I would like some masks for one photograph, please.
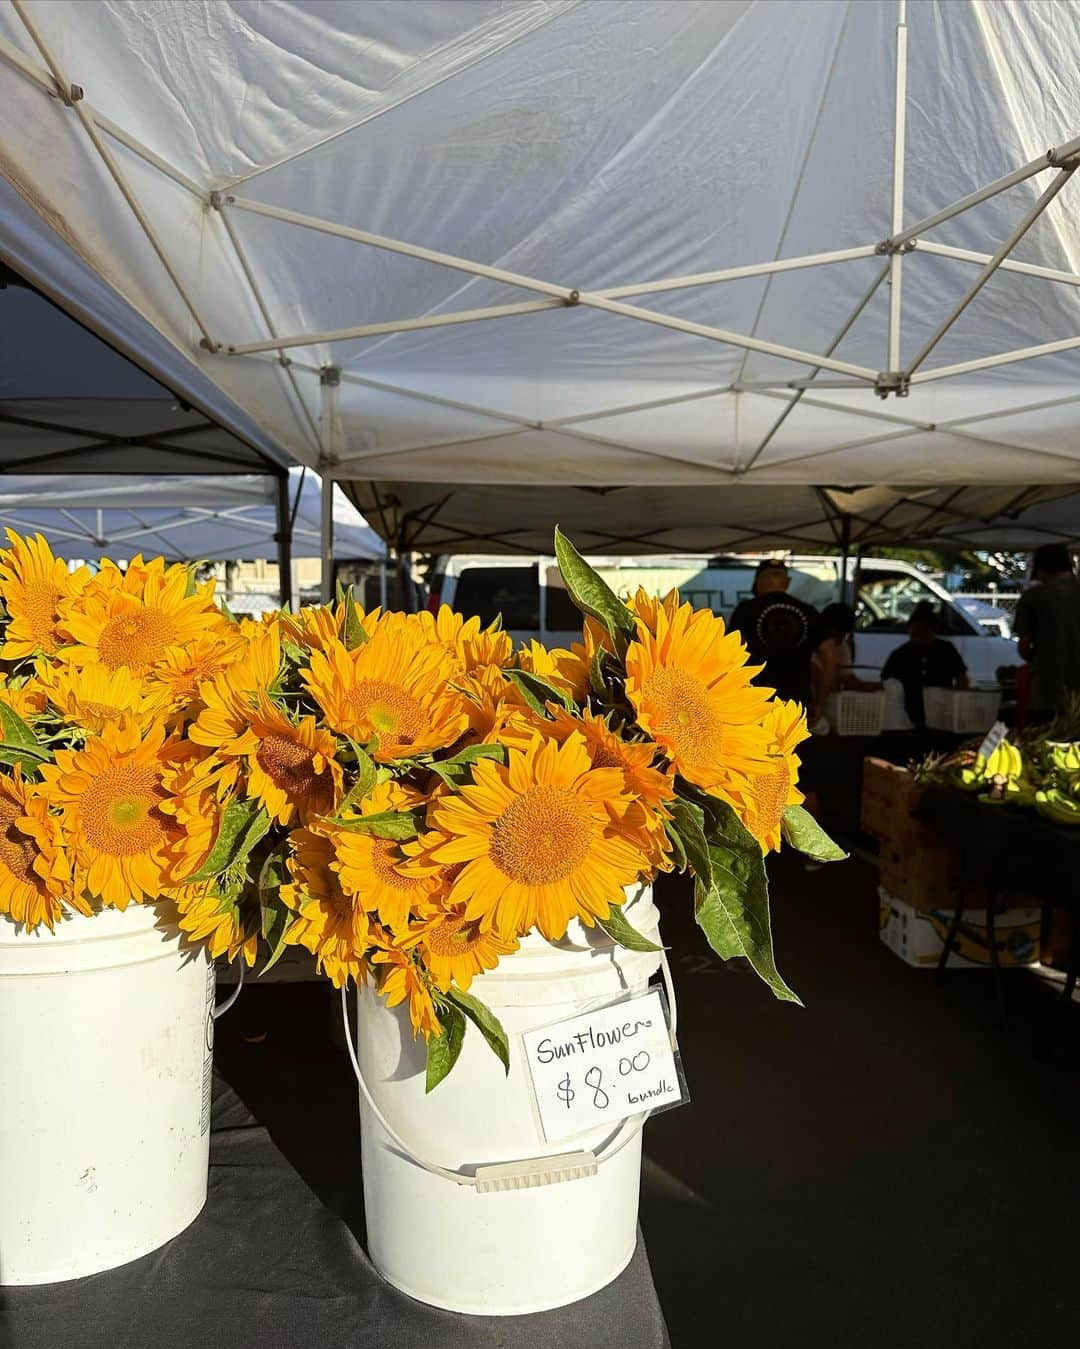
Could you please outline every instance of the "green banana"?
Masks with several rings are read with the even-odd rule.
[[[1072,826],[1080,825],[1080,802],[1055,789],[1044,790],[1035,793],[1035,809],[1040,815],[1053,823]]]

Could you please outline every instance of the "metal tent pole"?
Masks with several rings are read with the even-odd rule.
[[[1078,160],[1073,160],[1067,166],[1060,169],[1051,182],[983,267],[976,279],[957,303],[944,321],[924,344],[905,371],[908,380],[950,329],[997,269],[1000,263],[1012,250],[1033,224],[1043,213],[1075,171]]]
[[[332,601],[334,560],[333,545],[333,491],[334,487],[333,466],[340,457],[341,424],[340,419],[340,370],[329,365],[320,372],[320,437],[322,452],[320,463],[321,484],[320,537],[321,571],[320,594],[323,604]]]
[[[850,603],[849,596],[851,592],[848,580],[848,566],[850,557],[851,541],[851,515],[844,513],[841,519],[841,573],[840,600],[844,603]]]
[[[291,609],[293,605],[292,562],[292,519],[289,496],[289,477],[287,471],[283,471],[277,478],[277,528],[275,536],[278,548],[279,590],[280,606],[284,609]]]
[[[904,171],[906,127],[907,44],[906,0],[898,0],[898,18],[896,38],[896,74],[891,228],[894,235],[903,228]],[[890,303],[887,364],[888,371],[901,371],[901,354],[902,262],[904,245],[895,245],[890,253]]]

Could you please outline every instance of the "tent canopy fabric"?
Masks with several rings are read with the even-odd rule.
[[[173,388],[198,387],[282,454],[408,498],[415,485],[474,484],[477,509],[498,486],[599,488],[607,512],[623,490],[620,535],[648,533],[659,511],[694,516],[699,491],[739,486],[952,489],[976,482],[1018,493],[1034,485],[1080,484],[1077,289],[1080,284],[1080,80],[1080,3],[1009,0],[517,0],[443,0],[439,3],[147,5],[17,0],[0,12],[0,90],[7,110],[0,247],[69,308],[102,311],[115,341],[149,330]]]
[[[56,551],[66,556],[93,560],[100,556],[162,555],[175,560],[279,560],[277,483],[265,475],[198,476],[42,475],[0,475],[0,532],[8,528],[20,533],[42,532]],[[294,468],[288,483],[293,557],[320,556],[320,528],[321,485],[316,475]],[[384,544],[337,488],[333,502],[335,553],[342,560],[379,560],[385,556]]]
[[[1026,550],[1043,542],[1080,540],[1080,495],[1068,487],[1018,489],[1014,487],[821,489],[797,486],[670,487],[661,492],[651,487],[582,488],[565,487],[465,486],[395,482],[374,484],[346,483],[347,490],[373,524],[400,549],[434,553],[551,553],[556,523],[585,551],[597,553],[719,553],[763,549],[836,548],[910,544]]]

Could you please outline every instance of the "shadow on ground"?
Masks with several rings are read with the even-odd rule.
[[[673,1345],[749,1349],[826,1345],[838,1349],[990,1349],[1060,1342],[1077,1329],[1073,1211],[1080,1196],[1080,1006],[1058,1007],[1055,988],[1024,971],[1005,975],[1012,1031],[1000,1032],[988,973],[962,970],[941,976],[904,966],[876,938],[876,872],[863,861],[806,874],[793,858],[775,861],[772,886],[778,962],[807,1007],[779,1004],[746,969],[707,960],[683,880],[664,878],[659,893],[680,999],[680,1043],[693,1103],[655,1118],[647,1127],[641,1222]],[[308,983],[250,987],[218,1029],[217,1065],[316,1193],[363,1236],[356,1097],[338,1029],[339,1001],[328,987]]]

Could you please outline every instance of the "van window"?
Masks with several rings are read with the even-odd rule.
[[[467,617],[478,616],[485,627],[501,615],[504,628],[534,630],[539,628],[538,565],[528,567],[500,567],[496,566],[470,567],[464,569],[458,579],[454,599],[454,608]]]
[[[938,616],[939,632],[942,636],[970,636],[974,630],[952,605],[942,602],[939,596],[922,580],[905,572],[885,573],[876,571],[860,582],[856,607],[855,631],[906,635],[908,620],[919,603],[929,604]]]

